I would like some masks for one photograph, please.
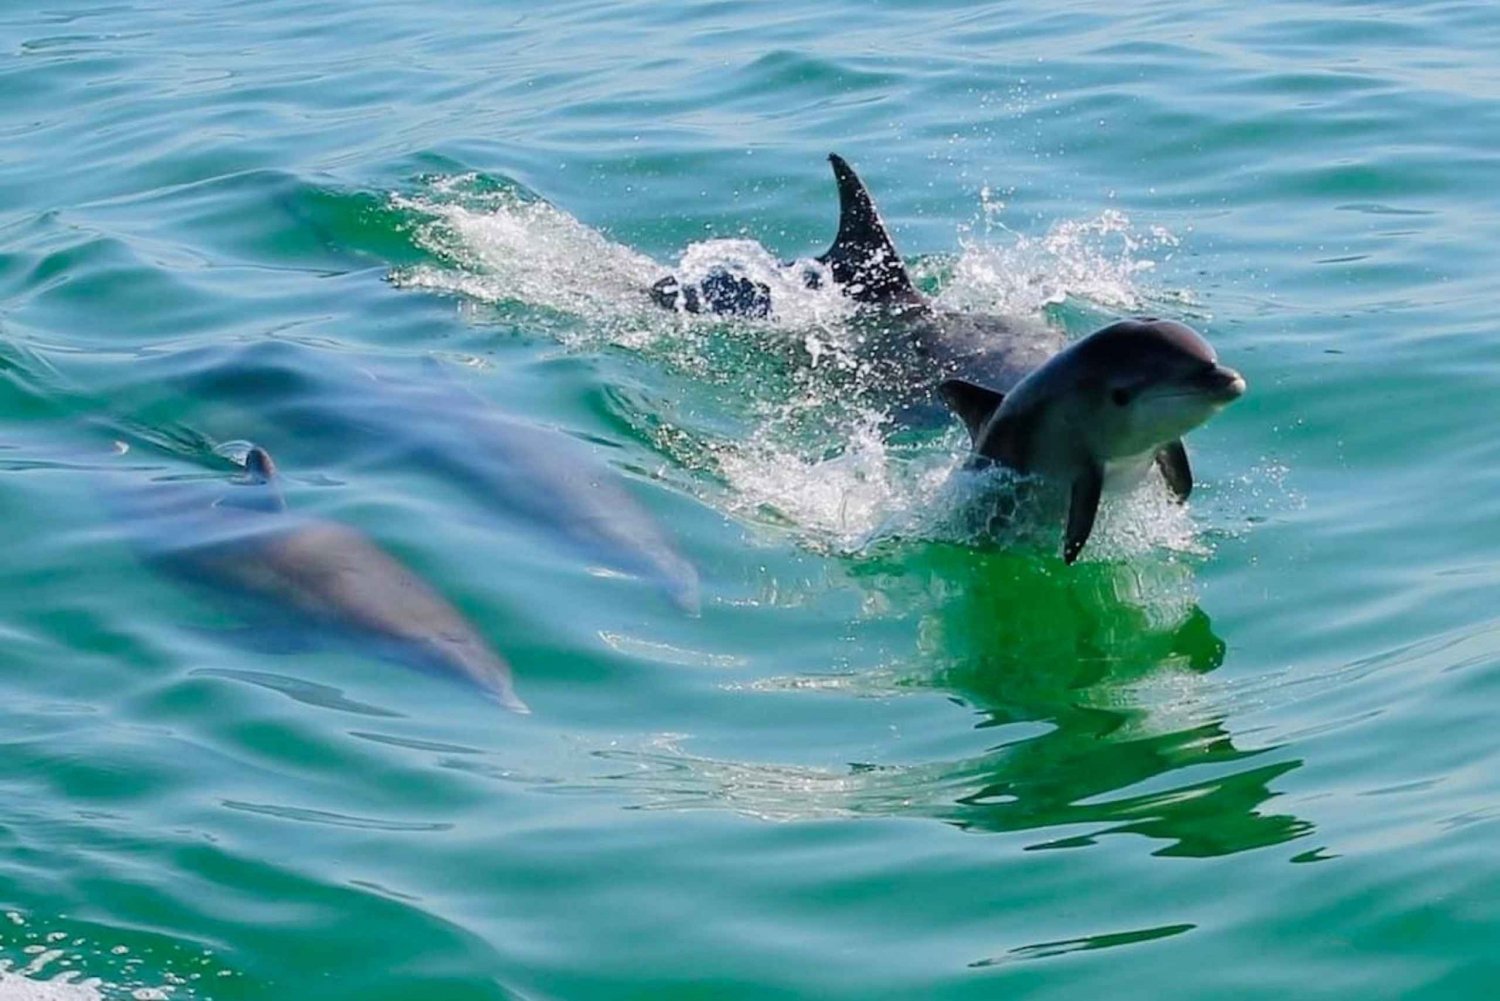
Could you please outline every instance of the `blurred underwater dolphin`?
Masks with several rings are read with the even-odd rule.
[[[1063,557],[1072,564],[1090,535],[1103,489],[1132,485],[1155,463],[1177,501],[1187,500],[1194,481],[1182,436],[1245,392],[1245,379],[1220,363],[1211,347],[1197,332],[1178,322],[1148,318],[1117,322],[1063,348],[1023,322],[997,315],[959,312],[935,304],[916,288],[864,184],[841,156],[829,154],[840,197],[839,229],[831,247],[816,259],[842,291],[860,307],[855,319],[878,332],[864,341],[864,348],[885,370],[885,379],[906,392],[897,401],[918,406],[935,394],[963,419],[972,436],[977,463],[994,462],[1064,487],[1069,495]],[[651,287],[651,298],[666,309],[763,317],[771,312],[769,287],[719,268],[693,286],[667,276]],[[816,284],[819,272],[807,271],[809,284]]]
[[[552,532],[578,555],[613,572],[648,580],[682,610],[696,614],[701,603],[697,568],[680,553],[656,519],[625,485],[622,477],[568,433],[502,415],[430,359],[424,381],[332,363],[288,344],[262,343],[243,350],[229,362],[216,352],[207,359],[194,392],[220,401],[239,399],[257,415],[309,442],[327,441],[346,461],[421,467],[470,494],[487,510]]]
[[[357,530],[335,522],[299,516],[285,509],[274,463],[266,449],[253,445],[245,455],[245,479],[214,498],[201,481],[155,480],[144,484],[115,476],[107,499],[125,519],[125,533],[146,558],[189,580],[214,587],[292,618],[296,623],[332,629],[389,658],[443,676],[472,683],[506,709],[523,714],[531,711],[515,693],[509,664],[492,649],[462,613],[417,574]]]
[[[701,602],[698,569],[682,555],[652,514],[627,490],[619,473],[590,455],[580,442],[561,431],[503,416],[445,376],[429,386],[386,380],[387,403],[403,400],[412,404],[401,418],[404,426],[395,438],[399,446],[487,500],[531,522],[552,528],[583,557],[600,561],[613,570],[652,582],[679,609],[697,615]],[[452,447],[457,434],[467,445],[466,449]]]

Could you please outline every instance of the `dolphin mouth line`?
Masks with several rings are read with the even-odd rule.
[[[1163,400],[1189,398],[1208,398],[1225,402],[1231,402],[1243,396],[1247,389],[1247,381],[1236,372],[1221,385],[1213,386],[1188,386],[1171,391],[1149,394],[1150,398]]]
[[[1203,397],[1232,400],[1237,398],[1244,393],[1244,383],[1242,379],[1238,383],[1229,384],[1235,389],[1231,392],[1228,387],[1217,389],[1191,388],[1167,393],[1151,394],[1150,399],[1163,400]]]

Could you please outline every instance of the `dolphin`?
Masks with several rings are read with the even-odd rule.
[[[973,439],[976,464],[994,462],[1068,488],[1069,498],[1063,557],[1072,564],[1089,538],[1102,491],[1131,485],[1156,465],[1175,500],[1185,501],[1193,488],[1191,465],[1180,437],[1245,392],[1242,375],[1219,364],[1213,349],[1199,334],[1181,323],[1153,318],[1119,321],[1064,348],[1060,335],[1011,317],[954,311],[935,304],[915,286],[863,182],[841,156],[829,154],[840,198],[839,228],[831,247],[815,260],[859,307],[854,320],[863,329],[876,384],[898,404],[893,416],[920,414],[924,403],[936,396],[963,420]],[[669,275],[652,286],[651,297],[662,307],[691,312],[770,315],[769,287],[720,269],[692,287]],[[804,271],[810,286],[820,281],[818,269]]]
[[[694,565],[681,555],[658,522],[626,488],[617,474],[597,461],[571,435],[502,415],[440,372],[437,386],[380,379],[386,392],[373,395],[386,407],[401,401],[409,405],[385,417],[405,424],[392,438],[396,448],[429,467],[442,470],[451,481],[465,485],[482,498],[536,524],[551,526],[581,556],[602,561],[613,569],[649,581],[684,613],[697,614],[701,604],[699,575]]]
[[[426,381],[329,363],[335,359],[285,344],[267,343],[244,349],[227,365],[216,353],[208,357],[197,392],[217,400],[240,399],[283,429],[292,428],[306,441],[324,442],[354,464],[419,466],[469,493],[486,509],[550,531],[575,554],[615,572],[647,580],[680,609],[695,614],[700,608],[700,581],[696,567],[680,553],[665,530],[624,484],[622,478],[568,433],[502,415],[430,360]]]
[[[509,663],[495,653],[461,612],[418,575],[358,531],[338,523],[294,515],[286,510],[274,461],[264,447],[252,446],[244,457],[244,480],[210,503],[200,485],[178,481],[122,487],[111,496],[115,506],[130,518],[125,530],[148,557],[191,580],[212,585],[265,608],[290,613],[295,620],[372,644],[392,659],[472,684],[505,708],[518,714],[531,711],[515,692]]]
[[[946,377],[962,377],[1008,389],[1064,345],[1063,335],[1042,323],[1017,317],[956,311],[936,304],[916,287],[863,181],[843,157],[829,153],[840,202],[838,229],[831,246],[801,273],[808,287],[820,286],[825,275],[859,307],[854,317],[866,363],[866,388],[894,404],[906,423],[934,423],[926,418],[941,412],[937,388]],[[649,289],[652,300],[663,308],[693,313],[762,317],[773,313],[769,287],[721,268],[712,270],[699,283],[684,283],[675,276],[662,277]]]
[[[946,379],[939,391],[969,430],[977,462],[997,462],[1016,472],[1036,475],[1069,491],[1063,555],[1067,564],[1075,561],[1091,533],[1103,490],[1133,487],[1155,464],[1176,501],[1185,501],[1193,488],[1191,466],[1181,436],[1245,393],[1246,381],[1238,372],[1219,363],[1213,348],[1196,332],[1180,323],[1152,318],[1116,322],[1067,347],[1024,378],[1007,393],[963,379]]]

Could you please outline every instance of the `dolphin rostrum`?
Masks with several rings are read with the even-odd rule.
[[[1192,472],[1180,436],[1244,393],[1246,380],[1221,364],[1203,337],[1183,324],[1153,318],[1114,323],[1063,349],[1059,336],[1009,317],[953,311],[933,303],[915,286],[864,184],[841,156],[829,154],[840,197],[839,229],[830,248],[817,259],[845,295],[861,307],[854,321],[874,330],[863,339],[882,391],[912,412],[936,395],[963,419],[971,434],[977,456],[1066,487],[1070,497],[1063,556],[1071,564],[1091,533],[1102,490],[1137,480],[1155,463],[1176,500],[1184,501],[1192,490]],[[770,315],[769,288],[719,269],[696,286],[684,287],[674,276],[660,280],[650,292],[661,306],[686,311]],[[808,284],[816,284],[817,272],[808,271]]]
[[[245,455],[245,480],[216,501],[206,503],[203,491],[182,483],[133,486],[114,498],[132,517],[127,530],[148,556],[192,580],[213,585],[316,626],[332,629],[352,638],[374,643],[386,654],[409,665],[470,682],[507,709],[521,714],[531,711],[514,691],[510,668],[457,609],[424,580],[361,533],[340,523],[296,516],[285,509],[274,462],[266,449],[253,445]]]

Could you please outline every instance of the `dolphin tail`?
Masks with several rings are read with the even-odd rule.
[[[915,287],[876,209],[868,190],[847,162],[839,155],[831,153],[829,157],[837,183],[840,201],[839,229],[832,246],[817,260],[828,267],[847,295],[859,302],[878,305],[921,305],[926,301]]]

